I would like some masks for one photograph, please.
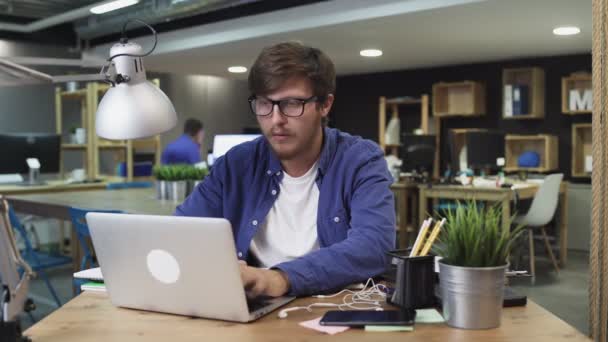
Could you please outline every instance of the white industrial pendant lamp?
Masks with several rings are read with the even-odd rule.
[[[110,56],[99,74],[90,74],[55,76],[51,76],[0,58],[0,86],[50,82],[59,83],[74,81],[104,81],[112,85],[102,98],[96,114],[96,132],[99,137],[115,140],[134,139],[147,137],[168,131],[176,125],[177,119],[176,112],[169,98],[156,86],[147,80],[143,57],[150,55],[157,45],[157,34],[153,28],[139,19],[130,19],[123,26],[121,40],[110,49]],[[147,52],[142,54],[142,47],[136,43],[129,41],[125,34],[127,25],[134,20],[145,25],[153,32],[155,40],[153,47]]]
[[[112,86],[103,97],[98,107],[96,115],[96,132],[98,136],[108,139],[136,139],[155,135],[169,130],[175,126],[177,122],[176,112],[169,98],[156,86],[147,80],[143,57],[148,55],[156,48],[157,36],[153,28],[146,24],[154,33],[155,43],[151,50],[143,55],[141,46],[128,40],[125,35],[126,26],[131,21],[142,21],[136,19],[127,21],[123,27],[123,38],[110,49],[109,65],[101,71],[106,77],[106,81],[110,82]]]

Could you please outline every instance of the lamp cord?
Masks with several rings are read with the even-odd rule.
[[[128,38],[126,34],[126,29],[129,23],[134,22],[138,22],[144,25],[149,28],[152,32],[154,36],[155,41],[152,47],[149,51],[144,54],[139,55],[124,53],[118,54],[110,57],[107,61],[111,61],[115,58],[120,56],[143,57],[150,55],[155,49],[157,45],[158,38],[157,37],[157,33],[154,28],[142,20],[134,18],[127,20],[124,24],[122,30],[122,36],[119,42],[124,43],[128,42]]]

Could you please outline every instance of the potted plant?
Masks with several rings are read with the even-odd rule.
[[[189,195],[196,187],[206,176],[208,173],[208,169],[204,167],[191,166],[190,165],[186,171],[187,177],[187,178],[189,182],[188,186],[188,190],[187,194]]]
[[[500,206],[480,206],[474,201],[461,203],[454,209],[447,211],[445,224],[439,236],[439,242],[434,247],[435,254],[443,258],[439,261],[439,275],[444,317],[449,326],[466,329],[486,329],[498,327],[501,320],[505,274],[508,264],[508,258],[514,244],[524,227],[520,226],[509,230],[502,229],[502,212]],[[509,218],[509,226],[512,218]]]
[[[157,199],[163,200],[168,199],[167,180],[166,170],[166,166],[154,166],[153,171],[153,175],[156,180],[156,187]]]
[[[154,168],[153,173],[157,180],[157,197],[160,199],[167,199],[175,201],[181,201],[185,199],[187,192],[188,186],[187,169],[191,166],[185,165],[167,165]]]

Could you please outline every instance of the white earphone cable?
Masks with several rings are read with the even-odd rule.
[[[349,309],[354,310],[382,310],[381,305],[386,300],[387,294],[387,287],[381,284],[376,284],[372,278],[369,278],[362,289],[358,291],[354,291],[349,289],[345,289],[334,294],[328,295],[317,295],[311,296],[317,298],[331,298],[336,297],[344,293],[347,293],[343,298],[343,303],[339,304],[333,303],[323,303],[321,302],[313,303],[307,306],[297,307],[292,307],[281,310],[278,315],[279,318],[286,318],[289,311],[304,310],[311,312],[313,307],[335,307],[342,311]]]

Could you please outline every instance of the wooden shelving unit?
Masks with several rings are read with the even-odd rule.
[[[86,130],[86,144],[77,144],[62,142],[61,146],[60,163],[60,171],[59,173],[61,178],[65,178],[64,161],[64,157],[65,151],[80,151],[84,153],[82,166],[86,173],[87,179],[94,179],[94,170],[90,167],[92,163],[91,159],[93,147],[93,140],[90,133],[91,122],[88,114],[90,109],[90,103],[86,100],[88,99],[86,89],[81,89],[74,91],[65,91],[56,86],[55,91],[56,134],[63,135],[63,111],[64,101],[75,101],[79,102],[80,108],[80,120],[78,124]]]
[[[570,93],[573,89],[579,91],[580,97],[582,99],[584,91],[592,91],[592,74],[584,72],[574,73],[567,77],[562,77],[562,113],[571,115],[584,114],[591,114],[593,110],[586,110],[570,109]]]
[[[86,149],[88,145],[84,144],[78,144],[66,143],[62,143],[61,146],[62,149],[71,150],[75,150]]]
[[[436,132],[432,133],[430,132],[429,119],[429,106],[430,100],[428,94],[423,94],[420,98],[402,97],[388,99],[382,96],[379,100],[379,144],[385,153],[389,149],[391,154],[398,156],[400,145],[391,145],[385,143],[385,134],[387,122],[387,107],[390,107],[392,117],[399,117],[399,106],[420,106],[420,118],[422,134],[436,134],[436,146],[440,146],[440,122],[439,117],[435,117],[434,127]],[[439,171],[439,148],[437,148],[435,154],[434,173],[434,177],[438,179]],[[401,130],[403,132],[403,126]]]
[[[478,132],[487,131],[487,129],[477,128],[464,128],[462,129],[450,129],[449,131],[450,137],[448,138],[452,140],[449,142],[453,144],[452,148],[455,155],[451,157],[458,157],[462,148],[466,146],[466,137],[468,133],[474,132]],[[458,160],[451,162],[458,162]]]
[[[572,177],[589,178],[591,177],[591,172],[586,170],[587,158],[591,158],[592,154],[592,123],[585,123],[583,124],[572,124],[572,166],[571,173]]]
[[[379,144],[384,151],[388,148],[393,155],[398,155],[399,145],[391,145],[385,143],[385,136],[387,121],[387,106],[391,111],[391,117],[399,118],[399,106],[403,106],[407,105],[420,106],[421,128],[424,134],[428,134],[429,128],[428,120],[429,120],[429,96],[425,94],[418,98],[414,98],[404,97],[387,99],[386,97],[382,96],[379,100]]]
[[[64,178],[63,161],[63,150],[84,151],[83,167],[86,171],[87,179],[96,179],[108,177],[117,178],[113,175],[104,175],[100,173],[99,168],[100,151],[108,150],[121,155],[114,160],[126,162],[127,174],[126,181],[137,179],[147,179],[151,177],[133,177],[134,150],[146,150],[155,154],[155,165],[160,165],[160,156],[161,152],[160,135],[146,139],[116,141],[100,138],[95,133],[95,116],[100,98],[109,89],[109,85],[102,83],[88,83],[86,88],[70,91],[65,91],[58,87],[56,89],[56,128],[58,135],[63,133],[63,101],[68,100],[80,101],[81,109],[81,118],[80,125],[86,129],[86,144],[62,143],[61,177]],[[160,82],[156,79],[152,81],[158,86]]]
[[[505,157],[506,161],[505,172],[527,171],[532,172],[540,172],[540,173],[553,171],[559,169],[558,160],[558,137],[551,135],[505,135]],[[523,153],[528,151],[533,151],[539,154],[540,158],[540,163],[539,167],[518,167],[518,157]]]
[[[483,86],[480,82],[468,81],[463,82],[447,83],[442,82],[433,85],[433,115],[437,117],[458,116],[479,116],[485,114],[485,90]]]
[[[532,67],[526,68],[503,69],[503,87],[502,91],[503,115],[503,119],[521,120],[530,119],[542,119],[545,115],[545,75],[543,69],[536,67]],[[528,91],[526,95],[528,100],[527,113],[518,115],[508,115],[505,112],[505,85],[522,85],[527,87]]]

